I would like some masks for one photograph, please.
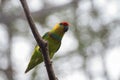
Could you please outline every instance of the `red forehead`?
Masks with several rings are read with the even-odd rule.
[[[65,26],[69,26],[68,22],[60,22]]]

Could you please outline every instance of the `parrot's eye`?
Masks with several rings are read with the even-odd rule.
[[[64,24],[60,23],[61,26]]]

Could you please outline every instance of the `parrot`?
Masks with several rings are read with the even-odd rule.
[[[54,55],[59,49],[60,48],[62,39],[66,31],[67,32],[69,28],[69,23],[64,21],[62,22],[60,22],[56,24],[53,28],[54,29],[52,29],[44,34],[42,38],[43,40],[47,41],[48,45],[48,48],[50,59],[52,59]],[[32,54],[31,58],[27,67],[25,71],[25,73],[26,73],[32,69],[39,64],[43,62],[43,59],[41,51],[38,50],[40,50],[40,46],[36,45]]]

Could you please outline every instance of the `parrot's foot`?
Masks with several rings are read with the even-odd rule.
[[[50,61],[50,65],[52,65],[53,61]],[[45,64],[44,66],[46,66]]]
[[[53,62],[54,61],[50,61],[51,65]]]
[[[58,80],[57,76],[56,79],[57,80]]]
[[[45,42],[44,46],[47,47],[48,44],[47,41],[44,40],[44,44]]]

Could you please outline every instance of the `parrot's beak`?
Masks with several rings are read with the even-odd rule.
[[[68,26],[64,26],[64,32],[68,31]]]

